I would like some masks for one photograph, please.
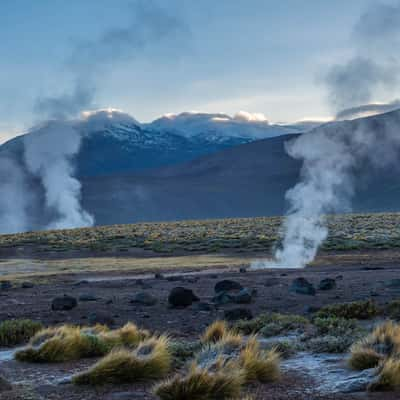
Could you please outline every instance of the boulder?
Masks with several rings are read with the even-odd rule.
[[[189,289],[182,287],[176,287],[171,290],[168,299],[169,304],[173,307],[186,307],[190,306],[194,302],[199,301],[199,298],[195,295],[191,289]]]
[[[224,314],[224,318],[228,321],[245,320],[249,320],[253,318],[253,316],[251,310],[246,308],[233,308],[235,309],[225,310]]]
[[[239,290],[243,289],[243,286],[239,283],[235,281],[229,280],[223,280],[216,283],[214,289],[216,293],[223,292],[225,292],[235,290]]]
[[[321,280],[318,287],[319,290],[331,290],[335,288],[336,288],[336,280],[331,278],[327,278]]]
[[[63,296],[57,297],[52,300],[52,304],[51,307],[53,311],[67,311],[77,307],[77,299],[71,296],[65,295]]]
[[[157,304],[158,300],[157,298],[149,293],[145,292],[139,292],[131,299],[130,303],[134,304],[138,304],[148,306],[152,306],[156,304]]]
[[[234,296],[227,292],[223,291],[224,292],[219,292],[213,297],[212,302],[217,305],[221,305],[228,304],[234,302]]]
[[[289,290],[292,292],[305,295],[310,295],[314,296],[316,292],[316,291],[313,285],[306,279],[302,277],[301,277],[294,279],[291,285]]]
[[[253,294],[249,289],[245,288],[243,288],[236,294],[233,297],[234,302],[240,304],[248,304],[252,302]]]

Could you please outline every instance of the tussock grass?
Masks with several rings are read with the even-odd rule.
[[[368,386],[368,391],[377,391],[398,390],[400,387],[400,359],[398,358],[390,357],[381,365],[380,369],[379,374],[375,380]]]
[[[280,370],[279,366],[280,362],[280,354],[274,349],[267,351],[260,350],[259,342],[254,336],[249,339],[244,348],[241,352],[239,358],[239,366],[243,369],[245,376],[247,382],[257,381],[265,383],[275,381],[280,378]]]
[[[241,388],[244,381],[243,376],[241,372],[233,368],[228,363],[223,367],[217,368],[214,372],[206,368],[202,368],[193,363],[188,373],[184,376],[178,375],[159,384],[155,389],[155,394],[162,400],[221,400],[237,398],[240,394]]]
[[[32,338],[29,347],[16,353],[15,358],[20,361],[35,362],[39,363],[50,362],[62,362],[86,358],[103,356],[116,347],[125,346],[135,347],[144,339],[150,335],[147,331],[141,330],[132,323],[128,323],[120,329],[110,330],[104,326],[98,325],[92,328],[83,328],[76,326],[64,325],[60,327],[50,328],[40,331]]]
[[[354,344],[351,348],[351,356],[349,360],[349,364],[353,369],[361,370],[377,366],[379,362],[393,356],[400,355],[400,326],[389,321],[375,328],[373,332],[364,338]]]
[[[31,339],[37,332],[43,329],[43,325],[39,322],[26,319],[18,319],[16,320],[7,320],[0,323],[0,346],[12,346],[20,344],[25,343]]]
[[[206,329],[201,338],[201,342],[204,343],[215,343],[223,339],[223,337],[228,335],[229,331],[229,329],[228,325],[226,321],[218,320],[213,323],[209,326]]]
[[[123,383],[131,383],[163,378],[170,372],[172,358],[169,349],[169,340],[165,335],[157,338],[153,337],[144,341],[134,350],[120,348],[112,351],[87,371],[73,377],[73,382],[78,385],[100,385],[108,383],[118,384]]]

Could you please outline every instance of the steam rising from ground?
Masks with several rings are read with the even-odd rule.
[[[399,160],[400,148],[400,112],[395,112],[380,118],[381,122],[372,118],[363,120],[335,122],[318,128],[287,144],[287,151],[292,157],[303,161],[300,182],[285,194],[290,207],[283,225],[281,246],[275,251],[275,261],[254,263],[254,268],[277,267],[303,267],[314,259],[319,247],[327,237],[328,231],[324,215],[337,212],[350,211],[354,189],[355,171],[368,171],[368,168],[386,168],[396,164]],[[338,113],[339,118],[345,118],[358,112],[374,112],[380,105],[360,106],[369,102],[383,89],[387,90],[396,87],[400,63],[399,56],[392,51],[400,46],[400,2],[395,5],[380,4],[369,8],[360,18],[353,31],[354,56],[343,64],[334,65],[327,74],[326,79],[330,103],[336,111],[348,108],[346,112]],[[381,106],[383,112],[391,107],[396,108],[397,102]]]
[[[131,24],[124,28],[112,28],[103,33],[97,40],[81,42],[77,44],[67,64],[72,75],[73,84],[70,91],[38,99],[34,108],[39,120],[49,119],[33,129],[24,137],[24,152],[22,165],[16,160],[4,159],[0,160],[2,198],[0,202],[0,233],[15,232],[32,229],[28,210],[29,202],[29,187],[26,183],[33,176],[39,180],[44,190],[45,208],[53,217],[49,224],[41,225],[40,228],[68,228],[94,225],[94,218],[83,209],[81,203],[81,184],[74,176],[74,157],[78,154],[84,133],[78,117],[80,112],[93,106],[97,89],[106,72],[117,62],[128,61],[149,51],[157,51],[157,45],[183,31],[188,35],[184,25],[176,18],[150,0],[133,2]]]

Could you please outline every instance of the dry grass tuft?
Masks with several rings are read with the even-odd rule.
[[[361,370],[374,367],[378,365],[380,361],[400,353],[400,326],[389,321],[375,328],[373,332],[363,339],[355,343],[351,348],[351,356],[349,360],[349,365],[355,369]]]
[[[213,323],[209,326],[207,328],[201,338],[201,342],[207,344],[211,343],[215,343],[221,340],[222,340],[222,338],[228,334],[229,330],[229,329],[228,325],[226,321],[218,320]]]
[[[381,366],[380,369],[379,374],[376,379],[368,386],[368,390],[373,391],[377,391],[398,390],[400,387],[400,359],[391,357],[386,360]]]
[[[169,341],[167,337],[162,336],[157,338],[153,337],[144,341],[138,346],[136,350],[120,349],[114,350],[102,359],[87,371],[77,375],[73,379],[74,383],[80,385],[84,384],[95,385],[100,385],[108,383],[118,384],[157,379],[163,378],[170,371],[172,358],[169,349]]]
[[[246,382],[258,381],[261,382],[267,382],[276,381],[280,376],[280,354],[274,349],[267,351],[260,350],[259,342],[255,336],[253,336],[248,341],[246,345],[239,355],[239,365],[244,370]]]
[[[243,376],[241,372],[234,369],[228,364],[213,371],[209,369],[202,368],[195,364],[193,364],[187,375],[183,376],[178,375],[158,385],[155,389],[155,394],[162,400],[221,400],[237,398],[240,394],[241,389],[243,382]]]
[[[65,325],[58,327],[45,329],[37,333],[32,339],[29,347],[16,353],[15,358],[20,361],[35,362],[39,363],[44,362],[62,362],[86,358],[103,356],[109,352],[114,348],[122,346],[136,347],[141,341],[150,335],[147,331],[143,331],[138,328],[131,322],[121,328],[111,331],[106,327],[99,325],[89,328],[83,328],[75,326]]]

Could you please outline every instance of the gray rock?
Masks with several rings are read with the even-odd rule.
[[[212,299],[212,302],[217,305],[222,305],[232,303],[234,302],[234,296],[229,293],[224,291],[225,292],[220,292],[215,295]]]
[[[209,312],[211,312],[213,309],[214,308],[212,304],[205,302],[199,302],[194,305],[194,309],[198,311]]]
[[[33,288],[34,286],[35,285],[31,282],[23,282],[21,285],[22,288],[25,289]]]
[[[335,288],[336,288],[336,283],[335,279],[329,278],[324,278],[326,279],[322,279],[319,284],[319,290],[331,290]]]
[[[145,292],[139,292],[131,299],[130,303],[134,304],[138,304],[148,306],[152,306],[156,304],[157,304],[158,300],[157,298],[149,293]]]
[[[310,295],[314,296],[316,292],[316,291],[314,287],[309,281],[302,277],[301,277],[294,279],[289,289],[292,292],[305,295]]]
[[[233,297],[234,302],[240,304],[248,304],[252,302],[253,295],[251,291],[249,289],[245,288],[243,288],[243,289],[238,292],[240,293],[235,294]]]
[[[267,287],[272,287],[280,284],[280,282],[279,278],[269,278],[265,281],[264,286]]]
[[[400,289],[400,279],[396,278],[398,279],[393,279],[386,282],[385,281],[385,286],[389,288],[398,289]]]
[[[71,296],[65,295],[63,296],[57,297],[53,299],[51,307],[53,311],[67,311],[77,307],[77,299]]]

